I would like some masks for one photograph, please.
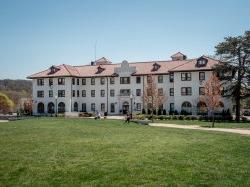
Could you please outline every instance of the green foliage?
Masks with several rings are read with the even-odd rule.
[[[236,106],[236,120],[239,121],[240,117],[240,111],[241,105],[240,103],[242,99],[250,97],[250,88],[247,83],[250,82],[250,31],[246,31],[243,36],[233,37],[226,37],[224,42],[219,43],[216,47],[216,54],[221,57],[222,63],[218,64],[215,68],[215,70],[223,81],[223,85],[224,89],[223,92],[223,96],[227,97],[231,97],[235,100]]]

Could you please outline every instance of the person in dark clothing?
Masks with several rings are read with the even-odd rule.
[[[128,114],[127,113],[125,123],[130,123],[131,116]]]

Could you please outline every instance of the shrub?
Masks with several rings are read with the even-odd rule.
[[[142,110],[142,114],[146,114],[146,112],[144,108]]]
[[[174,114],[172,117],[173,120],[176,120],[177,118],[176,114],[175,116]]]
[[[187,120],[191,120],[191,116],[185,116],[184,119]]]
[[[134,118],[140,120],[144,120],[145,119],[145,115],[137,115],[135,116],[134,117]]]
[[[155,108],[153,111],[153,115],[156,115],[157,113]]]
[[[173,111],[169,110],[169,115],[179,115],[178,111],[176,110]]]
[[[245,117],[241,117],[241,119],[244,123],[245,122],[249,120]]]
[[[151,114],[151,110],[149,108],[147,111],[148,116],[149,115]]]
[[[166,111],[167,110],[163,109],[163,115],[166,115]]]
[[[180,115],[178,117],[179,120],[183,120],[184,118],[184,116]]]
[[[196,116],[191,116],[191,120],[197,120],[199,118]]]
[[[92,115],[92,113],[84,112],[80,112],[79,115],[79,117],[91,117]]]
[[[180,114],[183,115],[191,115],[191,113],[184,110],[181,110]]]
[[[157,118],[161,120],[165,120],[165,116],[160,115],[160,116]]]
[[[171,116],[165,116],[165,120],[171,120]]]
[[[162,109],[158,109],[158,115],[162,115]]]

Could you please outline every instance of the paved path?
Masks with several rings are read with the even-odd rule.
[[[0,120],[0,124],[2,122],[8,122],[8,120]]]
[[[247,135],[250,136],[250,130],[248,129],[238,129],[222,128],[209,128],[201,127],[197,125],[181,125],[171,124],[155,123],[151,123],[148,125],[156,127],[163,127],[174,128],[185,129],[198,130],[211,131],[224,132],[235,133],[243,135]]]

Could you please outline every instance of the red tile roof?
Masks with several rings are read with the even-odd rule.
[[[196,65],[197,59],[184,60],[174,61],[159,61],[139,62],[129,63],[130,68],[131,67],[136,67],[136,72],[132,75],[136,75],[159,74],[167,74],[170,72],[185,71],[212,70],[212,66],[218,63],[218,61],[211,58],[209,58],[204,56],[202,56],[208,60],[208,61],[207,65],[203,67],[197,67]],[[50,69],[31,75],[27,78],[34,79],[32,78],[54,77],[72,76],[77,77],[92,77],[107,76],[111,76],[115,75],[114,72],[115,68],[121,66],[121,62],[117,64],[104,64],[100,66],[104,69],[104,70],[98,73],[97,73],[99,65],[93,65],[73,66],[64,64],[54,67],[59,68],[59,70],[52,74],[50,74]],[[152,71],[154,63],[160,64],[160,68],[155,71]]]

